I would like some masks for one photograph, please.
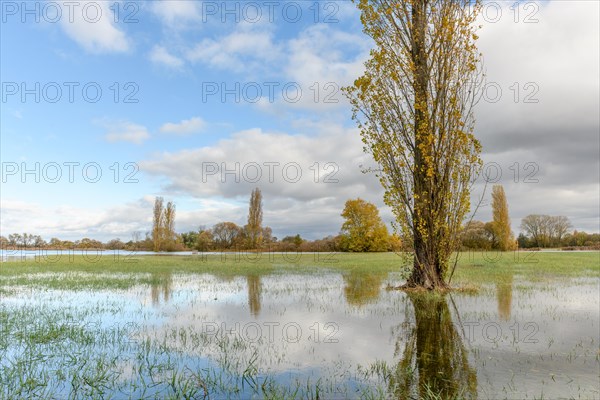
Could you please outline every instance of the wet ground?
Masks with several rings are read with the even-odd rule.
[[[331,398],[598,398],[600,373],[599,329],[599,280],[595,278],[569,278],[556,283],[530,282],[517,275],[508,275],[483,285],[477,294],[454,293],[441,296],[386,290],[387,284],[399,281],[394,274],[348,274],[325,272],[317,274],[280,274],[221,277],[204,274],[151,274],[151,285],[139,284],[123,289],[56,290],[37,285],[5,286],[0,305],[0,397],[84,398],[88,397],[137,398],[146,397],[275,398],[308,397]],[[50,277],[58,280],[68,278],[67,274]],[[124,281],[132,277],[123,273]]]

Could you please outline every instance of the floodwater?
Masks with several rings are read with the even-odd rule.
[[[57,290],[40,287],[15,287],[1,294],[0,397],[102,397],[125,398],[183,397],[186,393],[193,398],[308,397],[334,398],[480,398],[484,399],[561,398],[598,398],[600,373],[600,303],[598,278],[565,279],[555,284],[529,282],[513,275],[484,285],[478,294],[453,293],[441,296],[386,290],[387,282],[398,282],[398,276],[330,273],[253,275],[223,278],[211,275],[162,273],[150,276],[152,284],[122,289]]]

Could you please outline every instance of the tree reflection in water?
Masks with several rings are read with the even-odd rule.
[[[444,295],[425,293],[413,293],[406,294],[413,305],[414,315],[414,323],[408,323],[408,329],[405,340],[398,340],[396,347],[396,357],[401,353],[401,360],[393,371],[389,381],[390,392],[400,399],[440,398],[445,399],[473,399],[477,397],[477,378],[476,371],[469,365],[468,352],[464,346],[463,339],[452,320],[452,316]]]
[[[379,299],[381,286],[385,275],[358,273],[351,272],[350,274],[342,276],[345,282],[344,295],[348,304],[358,306],[377,301]]]
[[[251,315],[255,317],[259,315],[261,308],[261,280],[260,276],[254,275],[246,276],[247,280],[248,294],[248,302]]]
[[[161,293],[164,304],[170,300],[172,291],[172,282],[173,284],[172,275],[170,272],[163,272],[159,273],[153,273],[151,277],[151,299],[153,305],[159,305],[160,303]]]
[[[497,305],[499,318],[505,321],[509,321],[511,314],[512,300],[512,296],[513,276],[511,272],[510,274],[502,275],[496,283],[496,289]]]

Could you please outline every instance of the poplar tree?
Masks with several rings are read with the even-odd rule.
[[[365,151],[371,154],[378,165],[376,172],[385,191],[384,200],[396,216],[396,230],[413,244],[413,263],[407,287],[447,288],[446,275],[451,255],[460,245],[459,229],[470,206],[470,188],[481,167],[480,144],[473,134],[474,126],[473,108],[480,97],[483,84],[479,55],[475,43],[477,37],[474,23],[481,5],[471,0],[360,0],[358,4],[365,33],[373,39],[375,46],[365,66],[365,73],[345,90],[353,109],[353,115],[360,129]]]

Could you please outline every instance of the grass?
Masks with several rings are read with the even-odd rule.
[[[54,260],[30,259],[23,261],[5,262],[0,264],[0,296],[8,287],[23,286],[41,286],[56,289],[126,289],[135,285],[160,283],[167,274],[206,273],[223,277],[299,273],[305,274],[333,271],[345,274],[383,274],[399,272],[406,263],[406,258],[393,253],[361,253],[271,254],[265,253],[257,254],[224,253],[220,255],[119,257],[105,256],[95,258],[80,256],[61,256]],[[578,277],[600,277],[600,252],[583,253],[539,252],[462,252],[458,254],[457,268],[452,279],[454,285],[470,287],[485,283],[496,283],[510,279],[515,275],[523,276],[526,280],[535,282]]]
[[[227,279],[243,276],[314,275],[318,277],[299,287],[293,279],[284,287],[262,288],[264,297],[288,296],[289,292],[298,293],[296,299],[303,302],[296,311],[329,313],[329,305],[313,304],[332,285],[339,285],[341,279],[320,274],[341,273],[347,302],[357,306],[344,309],[342,304],[332,304],[331,308],[342,308],[347,317],[360,319],[372,313],[384,313],[380,318],[405,320],[403,293],[388,293],[389,300],[380,308],[375,307],[383,281],[376,277],[382,276],[398,284],[404,258],[392,253],[359,254],[237,254],[184,256],[102,257],[94,260],[81,256],[66,256],[53,260],[31,260],[0,263],[0,296],[12,300],[0,303],[0,398],[267,398],[271,399],[314,398],[389,398],[387,378],[395,366],[381,362],[364,365],[335,364],[326,366],[323,375],[296,377],[271,373],[267,365],[291,363],[284,345],[279,353],[268,353],[268,344],[244,341],[233,335],[212,335],[198,329],[206,310],[211,309],[213,300],[184,300],[182,307],[188,307],[198,314],[181,325],[161,325],[165,330],[154,330],[153,324],[172,311],[129,304],[127,297],[113,300],[110,293],[140,286],[157,286],[157,296],[169,283],[196,279],[198,274],[208,274]],[[473,308],[469,313],[486,313],[481,318],[490,320],[495,312],[495,293],[508,283],[515,291],[513,317],[520,320],[534,311],[545,321],[561,318],[589,324],[586,314],[571,314],[550,304],[546,315],[543,307],[528,303],[529,292],[561,287],[561,283],[600,277],[600,253],[521,252],[517,253],[460,253],[452,285],[470,289],[491,284],[495,289],[472,302],[492,298],[493,308]],[[559,354],[560,338],[548,337],[538,334],[551,357],[567,357],[567,363],[583,363],[593,369],[599,363],[600,353],[594,340],[572,344]],[[479,340],[471,353],[480,364],[493,363],[486,357],[479,360]],[[84,299],[96,291],[103,291],[87,303],[78,304],[72,299]],[[421,395],[431,399],[441,398],[433,390],[425,390]],[[225,279],[220,281],[223,287],[238,287]],[[376,299],[365,303],[364,314],[360,298]],[[370,291],[370,285],[376,286],[375,298]],[[350,381],[342,379],[346,374],[354,376]],[[317,280],[324,287],[312,287]],[[224,314],[211,317],[226,320]],[[278,310],[293,306],[282,304]]]

